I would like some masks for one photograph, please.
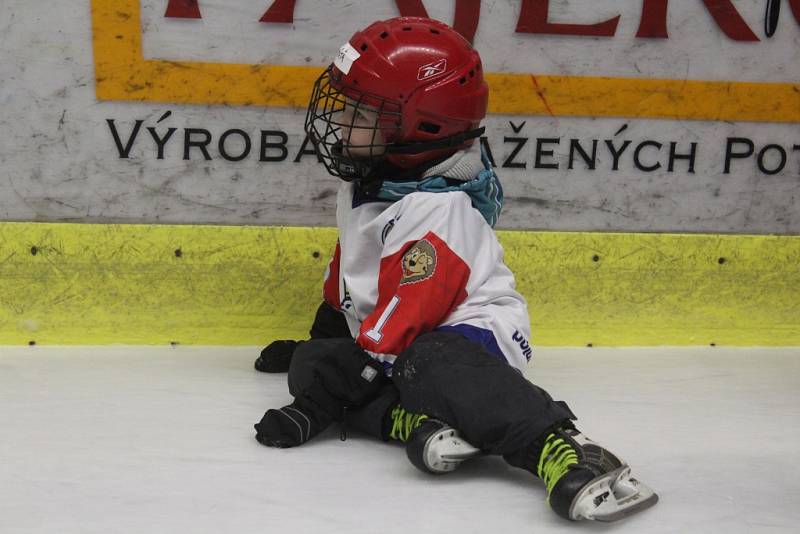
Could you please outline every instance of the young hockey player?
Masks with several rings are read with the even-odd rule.
[[[255,365],[260,371],[289,371],[288,384],[295,401],[283,408],[268,410],[256,427],[258,442],[271,447],[300,446],[336,421],[386,440],[404,441],[410,461],[425,472],[442,473],[455,469],[463,460],[481,454],[502,455],[509,464],[529,471],[544,481],[551,509],[566,519],[616,520],[656,504],[657,495],[633,478],[626,463],[576,430],[570,408],[524,378],[522,374],[531,356],[528,312],[493,231],[504,199],[499,181],[477,141],[489,99],[480,58],[471,45],[447,25],[426,18],[398,18],[376,23],[352,36],[315,84],[304,125],[329,173],[343,180],[337,198],[338,243],[324,280],[324,299],[312,327],[310,341],[277,341],[264,350]]]

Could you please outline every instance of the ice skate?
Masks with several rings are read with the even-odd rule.
[[[575,429],[561,429],[547,435],[539,460],[536,474],[546,483],[549,505],[559,516],[572,520],[586,519],[607,522],[619,520],[657,504],[658,498],[654,491],[631,476],[629,466],[609,451],[587,438]]]
[[[428,415],[406,411],[400,404],[394,406],[387,415],[389,419],[386,425],[390,427],[388,438],[406,443],[408,442],[413,432],[424,422],[429,419]]]
[[[413,431],[406,445],[406,452],[409,459],[414,466],[424,472],[432,474],[444,474],[453,471],[458,468],[463,461],[481,455],[482,451],[469,443],[461,436],[457,430],[440,421],[428,418]]]
[[[391,426],[388,437],[406,443],[407,456],[413,465],[422,471],[431,474],[442,474],[454,471],[464,460],[483,454],[480,450],[474,447],[461,437],[458,431],[443,422],[431,418],[424,414],[412,413],[398,405],[393,408],[389,414]]]

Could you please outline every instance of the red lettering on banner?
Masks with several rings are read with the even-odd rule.
[[[739,41],[759,41],[758,37],[754,34],[747,24],[733,5],[730,0],[702,0],[718,25],[729,38]]]
[[[429,18],[429,16],[422,0],[396,0],[396,4],[400,12],[400,16],[419,17]]]
[[[165,17],[172,18],[183,18],[198,19],[202,18],[200,12],[198,0],[169,0],[166,10]]]
[[[792,12],[795,18],[796,22],[800,25],[800,0],[789,0],[789,4]]]
[[[621,15],[603,22],[589,25],[579,24],[548,23],[549,0],[523,0],[522,7],[515,32],[528,33],[562,35],[601,36],[614,37]]]
[[[455,12],[453,28],[472,44],[479,22],[480,16],[481,0],[456,0]],[[430,18],[422,0],[395,0],[401,16],[412,16]]]
[[[668,0],[644,0],[643,9],[639,27],[636,37],[643,38],[668,38],[667,25],[667,16]]]
[[[702,0],[717,24],[729,38],[739,41],[760,41],[729,0]],[[667,10],[669,0],[644,0],[642,16],[636,36],[642,38],[668,38],[667,25]],[[800,0],[789,0],[793,4],[797,4],[800,8]]]
[[[460,0],[456,2],[454,21],[454,29],[462,35],[472,44],[479,23],[480,17],[481,0]]]
[[[295,0],[275,0],[275,1],[260,19],[260,22],[273,23],[293,23],[293,17],[295,6]]]
[[[522,5],[515,32],[521,33],[614,37],[621,15],[595,24],[548,23],[550,0],[522,0]],[[731,40],[756,42],[760,40],[754,33],[730,0],[701,0],[718,26]],[[669,0],[643,0],[642,14],[636,38],[668,38],[667,19]],[[472,43],[479,24],[482,0],[456,0],[453,28]],[[296,0],[274,0],[259,21],[267,23],[293,23]],[[169,0],[164,17],[171,18],[202,19],[198,0]],[[429,17],[422,0],[394,0],[401,16]],[[787,0],[796,22],[800,25],[800,0]],[[779,7],[781,0],[772,0]]]

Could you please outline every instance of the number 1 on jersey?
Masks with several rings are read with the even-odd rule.
[[[374,327],[367,331],[364,335],[373,341],[377,343],[382,339],[383,335],[381,331],[400,302],[400,297],[394,296],[390,301],[379,318]]]

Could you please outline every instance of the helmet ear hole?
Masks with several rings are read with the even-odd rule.
[[[418,127],[418,130],[424,132],[431,134],[436,134],[440,132],[441,126],[440,125],[428,122],[421,122]]]

